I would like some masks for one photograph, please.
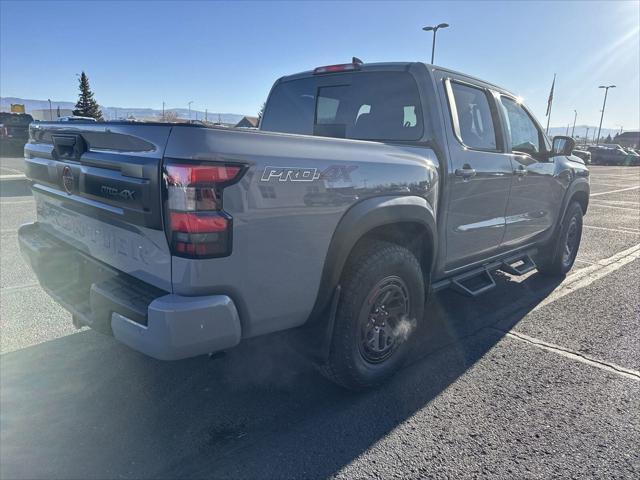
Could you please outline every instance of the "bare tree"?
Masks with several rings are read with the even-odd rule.
[[[166,110],[168,111],[165,111],[163,116],[162,114],[159,116],[161,121],[165,122],[174,123],[178,122],[179,118],[178,114],[174,111]]]

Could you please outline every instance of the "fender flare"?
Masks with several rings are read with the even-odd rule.
[[[309,321],[316,320],[330,303],[338,285],[343,269],[354,246],[366,233],[378,227],[396,223],[409,222],[421,224],[426,228],[430,236],[431,248],[431,260],[435,259],[437,248],[436,223],[434,209],[425,198],[414,196],[406,196],[390,197],[386,196],[366,199],[352,206],[343,216],[336,227],[327,251],[320,283],[313,308],[309,317]],[[432,269],[435,262],[431,261]]]
[[[583,177],[578,177],[570,184],[564,196],[562,206],[562,215],[558,224],[559,226],[564,219],[564,217],[569,206],[569,202],[574,196],[578,192],[582,192],[586,193],[587,197],[587,206],[590,196],[590,187],[589,183],[587,179]]]

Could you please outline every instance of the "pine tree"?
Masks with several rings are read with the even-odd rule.
[[[93,97],[93,93],[90,88],[88,78],[83,70],[80,77],[79,86],[80,92],[78,101],[73,112],[73,116],[81,116],[94,118],[99,121],[103,121],[103,116],[98,104]]]
[[[262,104],[258,112],[258,125],[260,124],[263,116],[264,111],[266,104],[266,102]]]

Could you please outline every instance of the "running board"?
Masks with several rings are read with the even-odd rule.
[[[486,268],[481,268],[455,277],[451,279],[451,287],[458,292],[471,297],[476,297],[495,287],[496,284],[490,271]]]
[[[529,254],[521,255],[505,259],[499,269],[500,270],[508,274],[516,276],[520,276],[530,272],[536,269],[537,267],[535,263]]]

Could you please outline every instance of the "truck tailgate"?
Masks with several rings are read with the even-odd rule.
[[[30,126],[30,139],[25,148],[26,175],[31,180],[34,197],[36,201],[38,223],[50,233],[88,255],[114,268],[166,291],[171,291],[171,256],[163,229],[162,210],[162,196],[160,164],[171,127],[166,125],[138,125],[129,123],[75,124],[37,123]]]

